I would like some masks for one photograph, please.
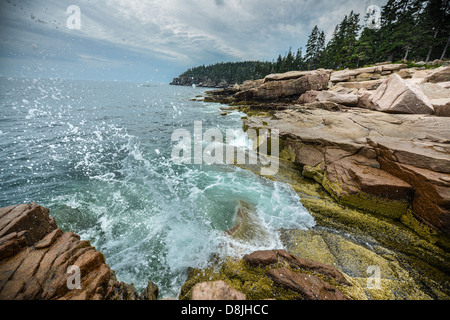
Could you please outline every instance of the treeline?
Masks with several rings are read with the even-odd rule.
[[[240,83],[244,82],[245,80],[254,79],[256,66],[263,62],[253,61],[246,61],[242,62],[235,62],[219,63],[207,66],[204,65],[189,69],[187,71],[180,75],[180,78],[185,78],[202,79],[203,82],[205,79],[209,79],[213,82],[218,83],[224,81],[229,84]]]
[[[380,21],[372,21],[375,15],[370,12],[364,17],[365,27],[361,26],[361,20],[359,15],[352,12],[348,15],[337,25],[329,42],[324,46],[322,38],[323,33],[316,26],[308,40],[307,50],[304,67],[308,69],[313,69],[319,67],[335,69],[355,68],[381,61],[397,61],[404,60],[428,62],[437,59],[443,59],[448,57],[448,48],[450,40],[450,2],[446,0],[389,0],[382,9]]]
[[[382,61],[396,61],[405,60],[429,62],[434,60],[448,58],[450,39],[450,2],[446,0],[389,0],[381,10],[381,16],[377,15],[376,8],[362,17],[352,11],[336,26],[330,40],[326,42],[325,33],[315,25],[307,41],[304,56],[301,48],[294,52],[290,49],[284,56],[279,55],[277,60],[269,62],[250,61],[231,63],[221,63],[208,66],[203,66],[190,69],[182,75],[195,78],[204,77],[219,80],[223,80],[230,84],[241,83],[246,80],[262,78],[271,73],[280,73],[295,70],[312,70],[320,68],[335,69],[356,68]]]

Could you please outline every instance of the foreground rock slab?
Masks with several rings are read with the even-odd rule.
[[[0,208],[0,299],[5,300],[106,300],[110,299],[125,300],[136,300],[140,299],[133,285],[129,285],[118,281],[113,270],[105,262],[105,257],[86,241],[81,240],[79,236],[71,232],[64,232],[58,228],[55,221],[49,214],[49,209],[33,203]],[[141,298],[146,299],[156,299],[158,292],[157,287],[151,282]]]
[[[333,267],[310,260],[305,260],[291,254],[284,250],[269,250],[265,251],[257,251],[238,260],[232,259],[220,262],[220,266],[214,266],[205,270],[191,270],[188,280],[181,289],[180,299],[187,300],[215,300],[219,299],[228,300],[262,300],[266,299],[287,300],[349,300],[351,299],[338,288],[351,288],[352,285],[343,274]]]

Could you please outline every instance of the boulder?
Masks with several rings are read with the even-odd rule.
[[[267,271],[266,274],[273,282],[277,286],[299,293],[304,300],[351,300],[339,290],[332,286],[328,283],[313,275],[307,274],[297,273],[285,268],[279,268]]]
[[[385,71],[395,71],[403,69],[409,67],[405,64],[384,64],[386,65],[382,65],[382,70]]]
[[[405,79],[407,82],[415,85],[419,85],[425,83],[425,79],[423,78],[416,78],[412,77],[414,78],[409,78]]]
[[[370,74],[377,73],[381,74],[382,70],[382,66],[374,66],[376,67],[371,67],[355,69],[348,69],[337,71],[332,72],[330,79],[330,81],[335,83],[338,82],[345,82],[350,80],[351,79],[363,74]]]
[[[371,98],[374,91],[370,91],[364,88],[360,88],[362,89],[358,90],[358,102],[357,106],[358,108],[369,109],[373,109],[374,107],[371,101]]]
[[[376,90],[370,99],[375,110],[391,113],[416,114],[434,114],[434,109],[430,101],[418,86],[404,80],[396,74],[393,74]]]
[[[0,208],[0,300],[84,300],[133,299],[138,296],[133,286],[117,281],[115,274],[105,262],[105,257],[86,241],[82,241],[79,236],[71,232],[64,232],[58,229],[54,219],[48,215],[50,210],[33,203]],[[75,274],[79,270],[79,287],[76,286],[77,282],[75,277],[70,277]]]
[[[368,81],[380,79],[381,75],[380,73],[370,73],[364,72],[366,73],[362,73],[356,76],[355,80],[359,82],[360,81]]]
[[[311,90],[312,91],[308,91],[300,96],[298,100],[298,103],[303,104],[311,103],[315,101],[316,101],[317,97],[320,92],[321,91],[317,91]]]
[[[412,78],[413,74],[415,73],[415,69],[414,68],[411,68],[407,69],[402,69],[396,72],[400,77],[405,79]]]
[[[340,291],[351,292],[359,289],[353,287],[353,282],[348,281],[346,277],[332,266],[310,260],[305,260],[290,254],[284,250],[269,250],[255,252],[245,256],[241,259],[233,258],[226,259],[203,270],[192,269],[189,273],[187,280],[181,289],[179,300],[264,300],[268,299],[273,300],[323,300],[350,299]]]
[[[412,186],[406,182],[382,170],[371,165],[375,166],[375,162],[359,156],[353,156],[349,155],[340,159],[339,154],[334,160],[332,155],[328,155],[327,160],[328,164],[326,166],[322,183],[324,187],[335,199],[341,203],[352,207],[364,209],[365,211],[376,215],[398,220],[407,211],[414,192]],[[344,152],[338,152],[343,156]]]
[[[191,300],[199,300],[203,301],[210,300],[220,300],[224,301],[237,300],[246,300],[246,295],[243,293],[232,288],[227,284],[223,281],[210,281],[196,284],[192,290]]]
[[[251,267],[266,267],[280,263],[289,265],[290,268],[313,272],[329,278],[339,283],[347,285],[351,285],[342,273],[335,268],[316,261],[308,260],[292,255],[284,250],[269,250],[265,251],[258,251],[243,257],[243,261]]]
[[[444,98],[442,99],[437,99],[431,100],[431,102],[435,111],[435,115],[443,117],[450,117],[450,98]]]
[[[430,100],[441,99],[450,99],[450,89],[445,88],[442,86],[438,84],[432,83],[425,83],[417,85]]]
[[[364,81],[354,82],[342,82],[338,83],[335,87],[338,87],[350,89],[354,89],[359,90],[363,88],[367,90],[375,90],[386,80],[384,79],[379,79],[377,80]],[[330,89],[333,90],[334,87]]]
[[[139,300],[152,301],[157,300],[159,293],[159,289],[156,284],[155,284],[151,281],[149,281],[147,286],[146,288],[141,294],[139,298]]]
[[[331,82],[335,83],[342,82],[346,82],[354,80],[359,81],[367,81],[379,79],[382,75],[387,74],[391,72],[403,69],[408,66],[404,64],[387,64],[385,65],[377,65],[372,67],[368,67],[356,69],[348,69],[332,72],[330,79]]]
[[[441,82],[446,82],[450,81],[450,66],[444,66],[438,68],[434,70],[425,77],[425,81],[428,82],[436,83]]]
[[[314,71],[292,71],[284,73],[275,74],[271,74],[265,77],[264,79],[264,83],[271,81],[289,80],[301,78],[301,77],[315,74],[316,73],[315,69]],[[331,70],[320,69],[316,71],[331,73]]]
[[[446,89],[450,89],[450,81],[446,81],[448,82],[441,82],[435,83],[438,85]]]
[[[243,240],[249,243],[253,243],[255,242],[260,244],[267,242],[270,237],[270,233],[264,226],[264,224],[258,216],[257,211],[255,206],[249,203],[239,200],[235,210],[234,223],[235,224],[232,229],[225,231],[228,235],[235,239]]]
[[[237,85],[236,91],[243,91],[252,89],[257,88],[264,83],[264,79],[260,79],[256,80],[250,80],[244,81],[244,83],[240,85]]]
[[[439,143],[425,142],[416,142],[412,143],[402,139],[396,139],[384,137],[383,139],[373,137],[368,141],[377,153],[377,158],[383,170],[404,181],[407,181],[414,189],[414,196],[412,200],[412,208],[415,215],[419,220],[445,233],[450,234],[450,160],[448,156],[450,152],[448,145]]]
[[[323,90],[327,88],[329,77],[329,71],[315,71],[313,72],[309,72],[298,78],[287,80],[273,81],[269,81],[256,88],[236,93],[234,97],[236,101],[249,101],[253,100],[260,101],[281,100],[285,99],[298,98],[304,93],[311,90]]]
[[[434,70],[426,69],[419,69],[415,71],[413,75],[412,73],[412,79],[422,79],[423,82],[425,82],[425,78],[430,75],[433,71]]]
[[[353,107],[357,106],[358,102],[358,96],[353,94],[343,94],[331,91],[321,91],[316,97],[317,100],[321,102],[328,101],[348,106]]]

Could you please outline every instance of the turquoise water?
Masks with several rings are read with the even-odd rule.
[[[203,130],[214,128],[234,131],[233,140],[225,142],[247,149],[251,144],[242,130],[241,113],[235,112],[225,117],[221,116],[220,105],[190,100],[203,92],[204,88],[176,87],[163,84],[148,84],[37,79],[24,79],[0,78],[0,150],[2,160],[0,164],[0,207],[31,201],[49,207],[60,228],[73,231],[102,251],[120,281],[134,284],[142,290],[150,279],[158,285],[161,297],[177,297],[189,267],[206,268],[212,254],[237,256],[257,250],[283,248],[276,229],[285,228],[308,228],[314,225],[314,220],[302,206],[297,195],[290,186],[266,179],[232,165],[175,165],[171,159],[171,153],[175,145],[170,138],[176,129],[186,129],[193,133],[194,121],[202,121]],[[236,206],[240,199],[255,205],[259,217],[271,236],[261,242],[240,242],[229,238],[223,231],[232,227]]]

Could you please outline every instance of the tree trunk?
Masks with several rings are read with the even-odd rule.
[[[436,30],[431,44],[426,58],[426,63],[429,62],[432,51],[434,44],[436,38],[439,31],[439,28],[436,29],[438,30]]]
[[[446,54],[446,52],[448,48],[450,40],[450,37],[449,37],[446,45],[443,52],[441,57],[440,60],[443,60]]]
[[[406,63],[407,60],[410,48],[408,45],[404,58],[403,57],[403,61],[405,61]]]

